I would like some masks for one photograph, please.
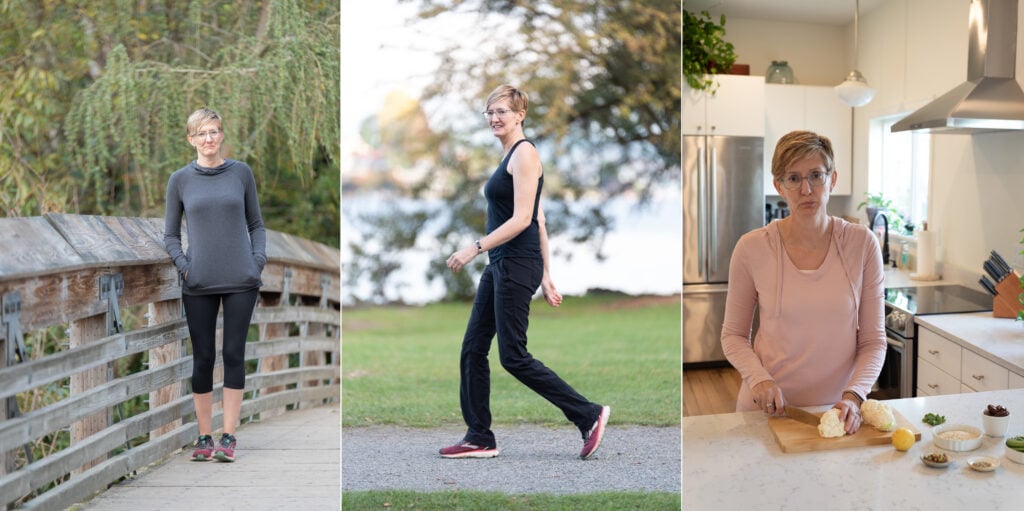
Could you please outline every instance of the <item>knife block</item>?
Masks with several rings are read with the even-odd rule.
[[[1017,318],[1017,313],[1024,308],[1021,304],[1018,298],[1023,291],[1021,287],[1020,276],[1016,271],[1013,271],[999,282],[996,286],[997,295],[993,297],[993,317],[1002,318]]]

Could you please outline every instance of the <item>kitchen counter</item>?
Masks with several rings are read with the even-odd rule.
[[[1017,373],[1024,374],[1024,324],[1010,318],[994,318],[991,312],[919,316],[915,317],[915,323],[930,329],[955,342],[1001,365],[1006,365]]]
[[[884,286],[887,288],[932,286],[949,285],[959,284],[957,282],[945,279],[926,281],[912,280],[910,277],[911,271],[888,267],[884,271]],[[976,290],[980,290],[980,286],[973,286]]]
[[[947,452],[933,446],[930,426],[920,420],[928,412],[945,415],[949,424],[960,423],[982,427],[981,413],[987,404],[1001,404],[1012,412],[1008,436],[1024,434],[1024,391],[1009,390],[892,400],[886,402],[916,426],[922,437],[908,452],[898,452],[890,445],[873,446],[804,453],[783,453],[774,438],[763,413],[753,412],[687,417],[683,419],[683,475],[682,508],[689,511],[746,509],[811,510],[904,510],[919,509],[932,511],[975,509],[987,511],[1021,509],[1021,489],[1024,484],[1024,466],[1010,461],[1004,455],[1004,438],[984,437],[981,448],[970,452]],[[976,454],[998,458],[1002,464],[994,472],[980,473],[969,468],[965,461]],[[945,469],[928,468],[920,460],[920,456],[934,451],[947,453],[954,462]]]

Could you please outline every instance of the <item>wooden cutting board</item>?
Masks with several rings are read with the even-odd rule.
[[[864,424],[856,434],[837,438],[823,438],[819,436],[817,427],[797,421],[787,417],[768,417],[768,424],[782,451],[788,453],[816,451],[875,445],[891,444],[892,431],[886,432],[879,431],[870,425]],[[893,414],[897,424],[894,429],[904,427],[914,432],[916,440],[921,440],[921,432],[897,411],[893,409]],[[814,413],[819,419],[822,413]]]

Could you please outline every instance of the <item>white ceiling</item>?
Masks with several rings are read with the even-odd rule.
[[[691,12],[699,12],[705,10],[716,17],[720,14],[725,14],[727,19],[731,18],[756,19],[838,25],[847,25],[853,21],[856,0],[684,0],[684,9]],[[880,5],[883,0],[860,0],[860,14],[863,15]]]

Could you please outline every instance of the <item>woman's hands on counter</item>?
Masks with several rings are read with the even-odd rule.
[[[756,405],[764,412],[774,416],[780,416],[784,415],[785,401],[781,390],[775,382],[771,380],[767,380],[755,385],[752,389],[753,399]]]

